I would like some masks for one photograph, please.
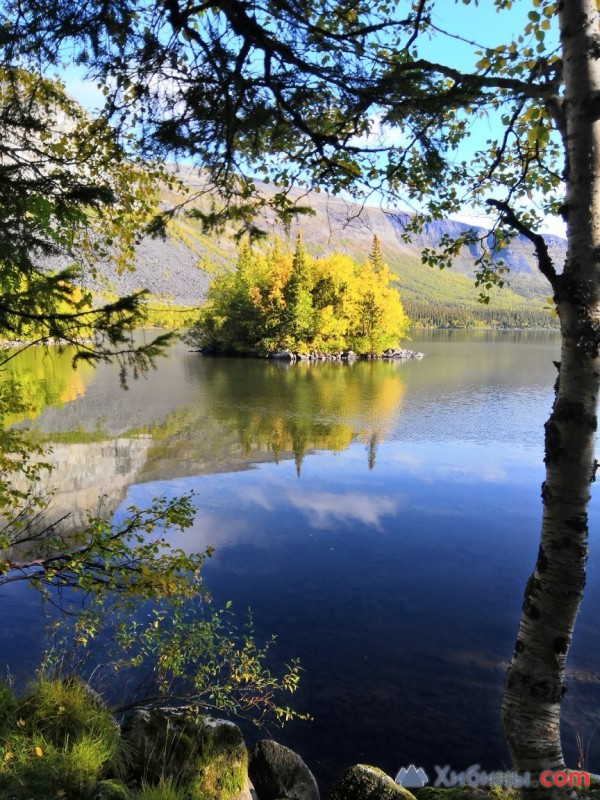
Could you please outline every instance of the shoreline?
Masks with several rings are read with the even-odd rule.
[[[210,357],[239,358],[247,358],[286,364],[297,363],[353,363],[357,361],[373,360],[394,361],[420,360],[426,357],[426,353],[400,348],[389,348],[381,354],[358,354],[351,350],[339,351],[328,353],[318,353],[314,352],[306,353],[295,352],[286,349],[267,354],[262,354],[230,352],[221,352],[192,348],[188,352]]]

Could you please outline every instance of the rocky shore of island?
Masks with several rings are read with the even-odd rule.
[[[357,360],[371,359],[394,360],[402,361],[413,360],[419,360],[425,357],[424,353],[403,348],[388,348],[380,354],[358,354],[351,350],[345,350],[328,353],[324,353],[313,351],[305,352],[295,352],[288,349],[284,349],[269,353],[266,357],[270,359],[292,362],[300,362],[304,361],[313,362],[325,361],[350,362]]]

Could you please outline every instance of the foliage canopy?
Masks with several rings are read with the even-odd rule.
[[[328,353],[350,348],[360,354],[379,354],[388,347],[395,347],[408,330],[409,321],[403,310],[398,292],[392,285],[392,276],[383,261],[377,237],[374,238],[375,262],[368,258],[361,267],[340,253],[313,260],[305,252],[299,235],[293,255],[284,253],[277,241],[264,253],[253,250],[247,245],[240,249],[235,270],[216,277],[209,288],[208,300],[201,310],[200,317],[188,333],[188,340],[203,349],[214,352],[234,352],[264,355],[285,348],[302,352],[314,351]]]
[[[101,304],[85,289],[86,275],[94,274],[100,261],[110,259],[121,269],[131,268],[135,246],[156,210],[159,172],[126,154],[105,118],[92,119],[66,94],[62,83],[42,77],[39,73],[1,61],[0,70],[0,339],[34,343],[56,341],[76,344],[75,359],[96,361],[117,356],[135,369],[147,369],[151,359],[165,349],[166,337],[138,349],[131,339],[132,328],[144,321],[143,293]]]
[[[43,0],[35,5],[19,0],[7,2],[4,50],[8,59],[48,66],[68,59],[84,66],[107,94],[107,110],[114,122],[136,132],[146,154],[192,158],[202,167],[206,182],[198,191],[211,197],[214,203],[198,214],[211,226],[233,218],[242,230],[257,231],[256,213],[272,207],[286,220],[303,205],[290,191],[294,184],[363,196],[371,194],[413,202],[435,217],[443,217],[469,202],[484,203],[488,198],[527,211],[523,220],[531,228],[548,210],[556,213],[561,204],[561,147],[552,130],[564,131],[560,64],[553,29],[557,5],[551,0],[535,0],[521,31],[495,47],[465,40],[460,31],[442,23],[435,0],[371,3],[360,1],[315,0],[293,7],[283,0],[208,2],[193,5],[179,0],[125,0],[110,10],[72,0]],[[461,69],[446,61],[444,46],[463,41],[467,53],[479,53],[472,69]],[[489,129],[480,120],[499,121],[497,131],[467,156],[462,145],[473,132]],[[480,285],[504,281],[502,267],[487,257],[480,264]],[[455,246],[448,240],[445,253],[427,254],[432,263],[447,264]],[[505,16],[511,12],[512,3],[498,0],[489,4]],[[498,228],[498,246],[508,233]],[[530,207],[532,193],[540,209]],[[274,188],[259,184],[259,176]]]

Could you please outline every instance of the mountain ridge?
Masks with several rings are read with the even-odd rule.
[[[518,235],[500,256],[510,269],[507,277],[508,289],[494,290],[487,311],[478,303],[479,291],[474,284],[474,264],[479,252],[476,245],[463,247],[455,259],[451,270],[439,271],[421,263],[421,250],[437,246],[442,235],[458,235],[470,229],[477,230],[485,241],[486,229],[457,220],[432,221],[407,242],[402,235],[409,216],[404,213],[368,206],[360,207],[341,198],[314,192],[305,196],[297,192],[295,198],[313,209],[311,215],[300,215],[286,228],[266,214],[257,222],[270,236],[279,238],[287,248],[293,249],[297,232],[301,232],[305,248],[310,255],[317,257],[336,251],[348,254],[359,263],[367,257],[374,233],[379,236],[386,261],[397,279],[397,285],[409,314],[431,324],[434,309],[443,310],[447,319],[467,311],[476,319],[489,316],[490,309],[504,317],[512,310],[526,316],[531,312],[536,319],[534,325],[552,325],[552,318],[543,311],[551,288],[538,270],[532,243]],[[213,274],[235,263],[237,247],[232,235],[203,233],[200,221],[181,215],[169,224],[166,240],[144,238],[136,250],[135,271],[118,274],[108,262],[99,266],[100,280],[89,279],[88,286],[121,295],[144,288],[160,301],[193,307],[202,304]],[[566,251],[566,241],[554,235],[547,235],[546,240],[558,272]],[[177,172],[179,178],[193,190],[199,186],[201,178],[188,167]],[[163,200],[165,207],[181,198],[164,195]],[[515,317],[512,326],[520,324]]]

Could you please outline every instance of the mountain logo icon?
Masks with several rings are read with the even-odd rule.
[[[416,768],[414,764],[411,764],[408,768],[402,767],[398,772],[395,778],[395,782],[405,788],[421,788],[430,781],[425,771],[421,768]]]

